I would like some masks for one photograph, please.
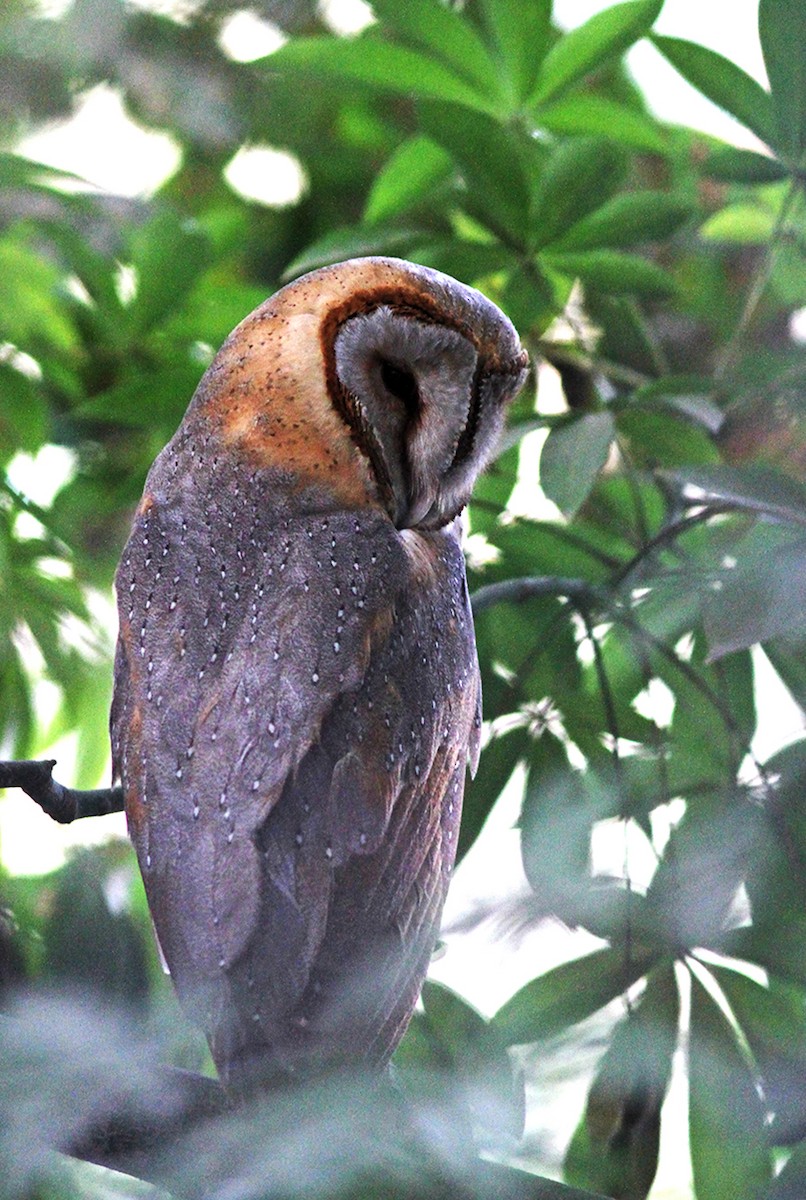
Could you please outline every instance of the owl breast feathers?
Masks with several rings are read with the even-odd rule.
[[[410,1018],[432,951],[454,855],[467,760],[478,756],[480,683],[456,516],[494,448],[507,405],[523,382],[527,361],[509,321],[483,296],[444,275],[394,259],[357,259],[307,275],[270,298],[236,328],[203,378],[178,431],[154,464],[116,577],[120,622],[111,723],[113,758],[157,933],[181,1002],[206,1031],[222,1080],[234,1087],[341,1064],[381,1067],[389,1059]]]

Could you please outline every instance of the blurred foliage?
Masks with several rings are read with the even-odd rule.
[[[611,1001],[620,1005],[565,1158],[568,1183],[625,1200],[646,1197],[656,1171],[661,1112],[676,1047],[687,1039],[691,1158],[697,1200],[799,1200],[806,1192],[806,817],[806,740],[784,746],[766,762],[756,755],[758,644],[796,705],[806,706],[806,350],[791,317],[806,305],[806,29],[800,0],[759,0],[759,34],[771,91],[711,49],[651,32],[663,0],[619,2],[566,34],[554,25],[550,0],[373,0],[375,22],[357,37],[336,37],[309,0],[261,0],[249,9],[285,33],[286,43],[268,58],[236,63],[221,48],[235,0],[197,0],[162,15],[113,0],[76,0],[55,20],[16,0],[0,11],[0,637],[0,746],[4,757],[29,757],[65,731],[80,731],[79,783],[95,783],[104,759],[110,640],[94,615],[93,594],[106,592],[148,464],[172,433],[213,350],[255,304],[299,271],[361,253],[392,253],[431,264],[481,288],[511,315],[540,370],[512,413],[510,435],[470,506],[478,638],[489,738],[467,798],[461,852],[470,848],[509,780],[522,779],[521,838],[528,920],[550,915],[600,937],[602,947],[533,979],[488,1022],[448,990],[430,984],[396,1061],[417,1136],[387,1098],[319,1095],[211,1121],[179,1147],[158,1178],[181,1194],[216,1196],[529,1196],[526,1174],[490,1175],[472,1146],[504,1159],[516,1149],[524,1097],[509,1064],[535,1061]],[[37,1000],[2,1030],[0,1193],[13,1197],[109,1195],[109,1178],[56,1166],[46,1152],[110,1100],[149,1105],[153,1054],[198,1068],[204,1056],[192,1034],[172,1027],[140,887],[125,881],[132,863],[117,847],[80,856],[52,878],[0,880],[0,989],[26,980],[75,988],[95,999],[56,1010]],[[182,164],[151,201],[76,190],[74,178],[16,154],[21,136],[72,112],[85,91],[101,81],[116,88],[133,118],[176,139]],[[680,74],[758,137],[758,150],[739,149],[654,118],[621,63],[625,50],[647,36]],[[305,193],[286,208],[247,202],[229,187],[222,172],[242,145],[285,148],[303,164]],[[57,444],[75,465],[45,509],[13,485],[15,456]],[[639,884],[624,867],[594,873],[591,840],[613,821],[655,855],[652,877]],[[58,690],[57,714],[44,722],[33,696],[32,663]],[[528,434],[542,430],[539,482],[555,517],[517,515],[540,501]],[[555,1196],[554,1186],[534,1179],[534,1196]]]

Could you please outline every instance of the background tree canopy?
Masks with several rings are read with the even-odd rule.
[[[758,644],[795,702],[806,707],[806,345],[792,314],[806,306],[806,27],[801,0],[759,0],[759,31],[770,91],[713,50],[651,32],[664,0],[628,0],[561,35],[548,0],[372,0],[376,21],[356,38],[332,35],[311,0],[257,0],[248,7],[287,35],[275,54],[243,64],[225,55],[219,37],[240,0],[198,0],[162,16],[112,0],[76,0],[51,20],[25,0],[8,0],[0,19],[0,629],[0,747],[3,757],[32,757],[67,729],[79,731],[78,784],[95,785],[105,765],[113,631],[96,618],[93,596],[106,593],[148,465],[174,430],[207,362],[235,323],[284,281],[311,267],[365,253],[390,253],[434,266],[482,289],[512,317],[541,372],[517,401],[504,447],[470,506],[470,563],[489,738],[466,802],[460,854],[471,848],[506,784],[519,787],[525,921],[551,914],[602,939],[597,950],[533,979],[487,1021],[449,990],[431,983],[395,1063],[420,1124],[401,1133],[392,1100],[357,1109],[345,1090],[213,1118],[139,1172],[183,1195],[235,1196],[554,1196],[553,1186],[481,1162],[515,1155],[523,1096],[513,1063],[527,1070],[561,1043],[572,1058],[580,1022],[622,997],[564,1156],[565,1181],[610,1197],[646,1197],[656,1170],[661,1110],[677,1045],[687,1043],[690,1152],[697,1200],[801,1200],[806,1193],[806,738],[784,746],[764,762],[756,755]],[[155,958],[146,911],[126,846],[114,843],[45,878],[0,877],[0,988],[29,981],[28,1000],[0,1025],[0,1194],[11,1197],[149,1195],[150,1189],[51,1157],[48,1147],[74,1145],[104,1108],[161,1110],[150,1058],[201,1066],[199,1042],[180,1024]],[[79,95],[102,80],[118,89],[130,114],[180,144],[181,165],[149,202],[78,190],[74,179],[14,153],[20,135],[72,111]],[[621,59],[639,38],[650,38],[676,70],[759,138],[760,150],[740,150],[652,117]],[[243,200],[222,173],[241,145],[282,146],[301,162],[307,184],[298,202],[276,209]],[[75,466],[45,510],[23,496],[6,473],[18,452],[65,446]],[[590,843],[606,823],[622,823],[626,860],[596,873]],[[39,667],[60,697],[46,722],[31,695]],[[649,879],[633,879],[628,849],[642,841],[655,855]],[[52,1000],[52,984],[92,993],[90,1007]],[[555,508],[538,507],[534,431],[543,431],[538,481]],[[540,1169],[527,1141],[519,1162]]]

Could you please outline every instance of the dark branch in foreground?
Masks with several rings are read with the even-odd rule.
[[[188,1071],[164,1066],[160,1073],[159,1101],[155,1104],[152,1117],[111,1114],[82,1136],[58,1148],[73,1157],[158,1184],[164,1182],[163,1173],[153,1168],[175,1141],[199,1123],[226,1113],[232,1107],[223,1089],[215,1079]]]
[[[0,788],[20,788],[43,809],[46,814],[59,823],[66,824],[80,818],[106,815],[110,813],[123,811],[124,806],[123,791],[121,787],[84,791],[66,787],[53,779],[52,772],[57,760],[20,760],[0,763]]]
[[[210,1200],[238,1196],[248,1200],[307,1200],[312,1197],[382,1195],[389,1200],[591,1200],[590,1193],[549,1181],[501,1163],[481,1161],[474,1147],[464,1101],[440,1077],[393,1081],[376,1073],[339,1073],[273,1083],[233,1099],[213,1078],[160,1065],[163,1042],[100,993],[83,996],[25,991],[14,996],[11,1016],[0,1012],[0,1163],[12,1165],[12,1180],[33,1196],[54,1150],[125,1173],[165,1189],[178,1200]]]
[[[290,1136],[288,1121],[309,1125],[313,1139],[330,1137],[343,1148],[344,1161],[327,1169],[335,1171],[334,1184],[354,1181],[368,1172],[391,1200],[604,1200],[596,1196],[503,1164],[472,1159],[465,1162],[462,1183],[446,1180],[445,1164],[433,1155],[433,1147],[416,1136],[416,1112],[408,1112],[404,1098],[394,1094],[394,1113],[400,1121],[386,1148],[377,1128],[368,1146],[362,1143],[362,1103],[354,1114],[359,1126],[355,1146],[350,1141],[345,1124],[322,1107],[327,1091],[317,1101],[315,1084],[310,1092],[292,1088],[254,1098],[253,1104],[233,1109],[221,1085],[211,1078],[172,1068],[161,1068],[159,1114],[152,1119],[117,1117],[98,1124],[88,1135],[60,1147],[67,1154],[170,1189],[177,1198],[200,1200],[200,1195],[217,1196],[238,1181],[238,1170],[252,1180],[256,1166],[264,1177],[266,1199],[307,1194],[305,1163],[300,1164],[297,1186],[290,1188],[286,1169],[272,1171],[261,1152],[261,1141],[283,1145]],[[238,1146],[238,1157],[229,1167],[216,1155],[208,1192],[199,1193],[200,1178],[205,1172],[201,1149],[219,1137],[221,1148]],[[324,1195],[317,1151],[312,1144],[310,1152],[314,1194]],[[419,1164],[418,1171],[394,1165],[401,1152]],[[226,1137],[225,1124],[232,1130],[234,1121],[242,1127],[234,1143]],[[389,1116],[389,1098],[378,1092],[379,1111]],[[347,1094],[347,1123],[356,1098]],[[282,1114],[279,1127],[271,1127],[277,1109]],[[328,1098],[337,1104],[342,1098],[336,1090]],[[223,1118],[224,1125],[214,1125],[215,1118]],[[389,1147],[397,1152],[388,1157]]]

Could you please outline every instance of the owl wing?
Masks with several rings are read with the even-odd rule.
[[[432,809],[467,758],[467,709],[474,706],[472,650],[442,655],[433,688],[423,688],[412,651],[427,659],[435,622],[442,619],[439,572],[432,571],[424,608],[406,595],[419,587],[402,539],[380,513],[282,514],[253,478],[247,502],[229,478],[207,489],[202,513],[191,481],[165,484],[156,470],[123,558],[117,580],[120,620],[112,725],[114,767],[124,786],[128,818],[158,935],[181,998],[198,1013],[225,1063],[256,1037],[266,1043],[280,1042],[310,989],[325,938],[355,943],[349,927],[382,916],[390,930],[412,921],[431,926],[444,889]],[[423,874],[433,895],[414,917],[406,912]],[[462,675],[470,683],[460,706],[447,688]],[[366,888],[358,913],[344,897],[358,885]],[[449,715],[453,724],[445,756],[439,726]],[[244,996],[259,995],[248,1015],[252,1032],[245,1034]],[[451,539],[436,539],[438,560]],[[234,1032],[232,1010],[244,1018]]]
[[[415,580],[396,600],[394,623],[384,640],[371,650],[360,689],[338,696],[312,744],[257,836],[274,882],[284,867],[305,907],[306,950],[289,960],[282,975],[283,994],[276,1006],[272,987],[278,964],[278,947],[286,945],[289,912],[277,903],[277,889],[266,887],[263,910],[238,971],[235,994],[244,1008],[240,1036],[249,1044],[271,1043],[273,1058],[292,1068],[319,1058],[380,1065],[389,1057],[408,1021],[429,963],[453,862],[469,748],[476,755],[480,692],[462,557],[457,541],[449,535],[429,535],[422,544],[432,556],[432,572]],[[301,963],[304,973],[290,990],[286,986]]]

